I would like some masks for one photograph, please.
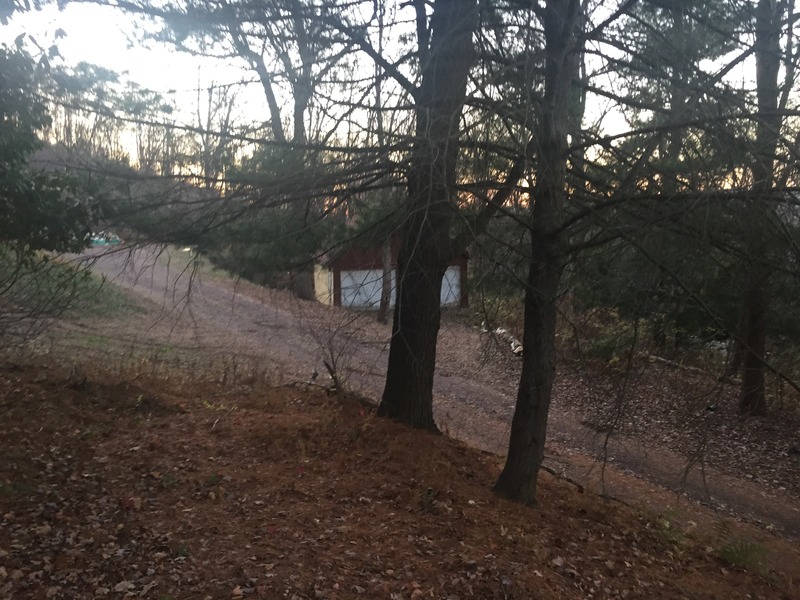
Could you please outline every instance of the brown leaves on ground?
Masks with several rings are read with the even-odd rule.
[[[68,376],[36,367],[0,367],[0,449],[0,598],[289,598],[304,599],[385,598],[389,599],[458,598],[797,598],[797,573],[771,571],[768,556],[757,573],[723,565],[710,540],[697,538],[663,519],[603,500],[543,474],[539,507],[530,508],[503,501],[490,492],[500,461],[445,437],[413,431],[374,417],[358,402],[294,388],[219,390],[205,384],[176,391],[155,384],[149,388],[102,382],[95,374],[81,390],[69,386]],[[780,552],[796,550],[775,540]]]

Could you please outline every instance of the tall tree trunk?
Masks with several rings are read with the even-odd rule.
[[[745,309],[747,302],[743,302],[743,308],[740,312],[735,332],[733,336],[733,346],[724,374],[724,378],[733,378],[738,374],[741,368],[743,358],[745,343],[742,337],[747,330],[746,324],[748,316]]]
[[[745,330],[739,333],[743,343],[742,362],[742,382],[740,402],[740,413],[758,415],[766,413],[766,405],[764,385],[764,356],[766,344],[766,323],[768,304],[766,288],[768,280],[766,255],[768,251],[764,239],[764,229],[758,226],[767,220],[768,205],[763,202],[773,187],[774,175],[774,162],[780,133],[781,117],[778,111],[779,93],[778,77],[781,57],[780,44],[781,20],[781,7],[775,0],[759,0],[756,10],[756,33],[754,46],[758,109],[758,119],[756,129],[756,146],[753,158],[753,193],[748,201],[750,217],[749,263],[743,300]]]
[[[475,59],[473,36],[477,20],[477,0],[435,0],[431,20],[430,47],[419,55],[427,58],[421,62],[421,86],[417,94],[416,134],[408,176],[408,215],[402,236],[402,245],[397,267],[398,296],[395,308],[386,382],[378,414],[392,418],[414,427],[435,430],[432,408],[433,380],[436,357],[436,346],[441,315],[440,302],[442,278],[453,251],[449,236],[453,215],[451,203],[454,193],[460,130],[460,118],[465,98],[468,73]],[[425,11],[425,3],[421,3],[416,9]]]
[[[505,466],[494,488],[496,492],[511,499],[527,503],[535,502],[537,476],[543,458],[547,424],[555,371],[555,335],[557,311],[556,303],[564,261],[560,236],[556,232],[561,222],[565,195],[565,175],[569,110],[567,100],[571,82],[577,75],[578,55],[573,50],[580,7],[578,0],[547,0],[544,16],[545,48],[545,89],[538,129],[537,177],[533,193],[533,207],[531,232],[532,253],[525,300],[523,345],[524,349],[522,370]]]
[[[753,273],[757,280],[748,282],[745,299],[746,313],[743,321],[745,335],[742,348],[742,381],[740,401],[740,412],[744,414],[761,415],[766,413],[765,383],[763,359],[766,347],[766,321],[767,301],[764,277],[759,273]]]

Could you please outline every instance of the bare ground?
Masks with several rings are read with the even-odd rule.
[[[81,378],[45,365],[21,366],[7,363],[0,367],[0,407],[5,425],[0,432],[0,599],[83,598],[229,599],[252,598],[334,599],[510,598],[523,599],[621,598],[796,599],[800,560],[796,546],[768,534],[719,519],[709,531],[701,520],[684,520],[676,511],[633,508],[589,493],[544,472],[536,509],[497,499],[490,491],[501,461],[448,437],[413,431],[374,416],[359,400],[295,387],[268,387],[203,381],[164,383],[139,377],[136,383],[119,381],[87,366]],[[643,489],[643,498],[655,498],[653,490]]]
[[[800,457],[789,450],[800,443],[798,403],[774,406],[768,418],[742,420],[736,412],[736,388],[709,376],[643,360],[623,373],[586,369],[567,358],[560,362],[549,426],[550,449],[547,465],[605,494],[626,497],[626,493],[606,477],[609,465],[664,487],[681,497],[699,502],[796,539],[800,536]],[[169,342],[177,347],[211,349],[221,355],[239,355],[251,371],[262,369],[271,379],[286,383],[311,381],[326,383],[325,361],[334,365],[349,387],[374,400],[381,396],[391,328],[375,323],[371,314],[359,314],[297,299],[285,292],[233,281],[208,269],[194,270],[185,253],[144,249],[101,255],[94,268],[159,308],[159,320],[138,319],[112,334],[133,344]],[[503,455],[506,449],[520,362],[501,343],[475,328],[446,317],[440,335],[434,410],[441,429],[479,449]],[[591,459],[582,467],[564,457],[577,453]]]
[[[133,257],[122,252],[99,258],[95,268],[138,295],[148,312],[110,321],[77,323],[38,344],[36,361],[62,362],[66,353],[89,375],[86,388],[73,390],[65,373],[10,365],[3,371],[1,409],[8,427],[0,443],[10,451],[0,467],[2,525],[0,537],[0,588],[14,597],[294,597],[495,597],[540,598],[613,597],[794,598],[798,593],[798,463],[786,450],[799,431],[790,410],[764,420],[741,422],[732,409],[733,390],[703,376],[644,362],[633,379],[561,368],[550,424],[551,440],[539,507],[534,511],[500,501],[489,493],[507,440],[518,363],[478,330],[447,320],[441,333],[435,409],[441,429],[487,455],[448,439],[407,431],[376,419],[359,402],[330,400],[313,391],[328,384],[322,360],[333,361],[350,386],[375,399],[380,395],[389,331],[371,318],[296,300],[287,294],[232,282],[205,269],[190,279],[184,254],[154,256],[143,251]],[[767,549],[762,575],[746,575],[719,562],[719,548],[742,541],[743,549]],[[626,415],[610,423],[608,414]]]

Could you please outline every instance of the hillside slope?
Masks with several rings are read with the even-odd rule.
[[[539,507],[529,508],[497,499],[489,490],[499,468],[498,459],[443,436],[412,431],[373,416],[361,402],[294,386],[252,388],[197,381],[193,384],[125,383],[96,371],[77,377],[45,365],[0,366],[0,448],[0,598],[414,598],[720,598],[797,598],[800,560],[796,546],[720,520],[710,532],[673,513],[646,512],[595,496],[543,472]]]

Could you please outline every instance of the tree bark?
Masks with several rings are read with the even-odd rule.
[[[740,412],[744,414],[761,415],[766,413],[766,403],[764,386],[764,360],[766,345],[766,323],[768,308],[767,286],[769,277],[766,256],[768,251],[764,239],[764,228],[758,226],[766,222],[768,207],[763,201],[773,188],[774,176],[774,162],[780,133],[781,117],[778,111],[779,93],[778,77],[781,58],[780,43],[781,21],[781,7],[773,0],[759,0],[756,10],[756,33],[754,46],[758,109],[758,120],[756,126],[756,146],[753,158],[753,193],[748,202],[750,229],[748,272],[743,299],[745,329],[741,332],[742,344],[742,383],[740,401]]]
[[[548,415],[552,397],[552,390],[555,372],[555,357],[556,301],[563,265],[563,258],[559,249],[559,240],[543,228],[535,227],[533,231],[532,256],[528,279],[525,302],[523,346],[523,364],[511,430],[508,453],[504,468],[494,488],[497,493],[508,498],[530,504],[535,501],[537,475],[543,459]],[[535,202],[550,206],[535,212],[534,219],[555,208],[554,197],[547,197],[550,192],[542,191]]]
[[[467,77],[475,59],[473,36],[477,21],[477,0],[435,0],[431,20],[429,49],[419,54],[427,59],[421,63],[421,80],[416,109],[416,133],[408,175],[408,214],[402,235],[402,245],[397,267],[398,296],[395,308],[386,382],[378,413],[417,428],[436,430],[432,409],[433,381],[436,358],[436,347],[441,315],[440,300],[442,279],[453,250],[449,236],[454,212],[451,201],[454,196],[460,132],[460,118],[466,94]],[[422,2],[416,9],[424,11],[426,6]]]
[[[760,415],[766,414],[765,380],[763,359],[766,347],[766,323],[767,301],[765,289],[766,285],[762,275],[756,274],[757,280],[748,283],[745,299],[746,312],[744,320],[745,332],[742,348],[742,380],[740,402],[740,410],[741,414]]]
[[[539,149],[537,159],[537,176],[533,194],[533,206],[531,232],[532,252],[525,299],[523,346],[525,350],[506,463],[494,489],[499,495],[528,504],[535,502],[537,475],[543,459],[547,424],[555,371],[555,336],[557,312],[556,302],[564,263],[564,256],[559,231],[565,197],[565,179],[569,114],[568,97],[571,81],[577,76],[578,56],[572,51],[580,9],[578,0],[548,0],[544,12],[545,50],[545,89],[538,128]]]
[[[743,337],[747,330],[747,315],[746,310],[741,310],[739,316],[733,338],[733,348],[724,373],[724,378],[731,378],[736,376],[739,372],[742,365],[745,343]],[[747,301],[742,304],[746,305]]]

